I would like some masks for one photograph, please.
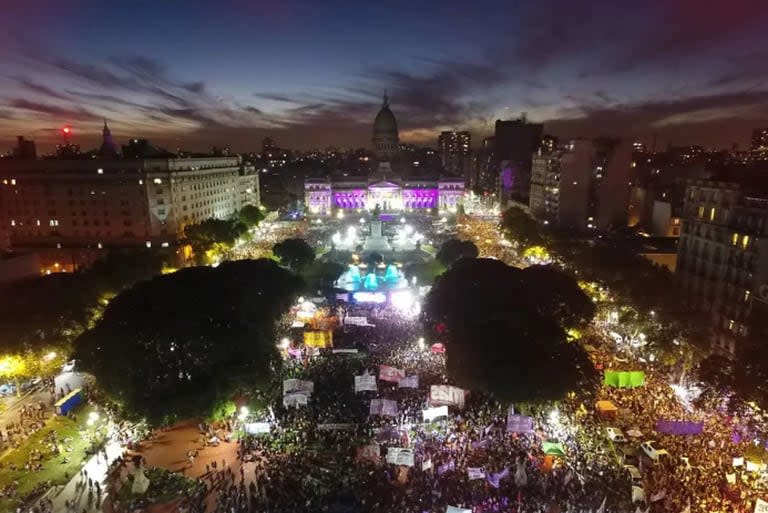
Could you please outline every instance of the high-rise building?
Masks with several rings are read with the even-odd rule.
[[[474,156],[472,175],[469,186],[478,193],[488,193],[496,190],[497,184],[498,174],[495,163],[495,137],[491,136],[483,139],[481,144]]]
[[[613,139],[599,138],[594,140],[582,139],[573,141],[550,152],[546,152],[541,149],[533,156],[529,206],[534,217],[547,224],[578,231],[606,231],[626,225],[631,163],[631,145]]]
[[[544,134],[541,139],[540,146],[542,152],[552,152],[557,148],[558,144],[558,138],[548,134]]]
[[[677,274],[691,305],[709,314],[711,319],[713,349],[724,354],[732,354],[741,339],[748,334],[753,301],[757,299],[768,300],[768,190],[764,184],[753,184],[695,180],[686,188],[682,230],[678,247]]]
[[[438,151],[441,159],[442,167],[451,174],[464,177],[465,183],[469,183],[470,179],[471,159],[471,134],[467,131],[443,131],[438,138]]]
[[[752,157],[761,160],[768,159],[768,128],[762,128],[760,129],[754,129],[752,133],[751,148]]]
[[[525,116],[515,120],[497,120],[495,124],[495,165],[501,179],[500,188],[500,200],[504,205],[510,198],[527,203],[529,195],[531,174],[531,164],[532,156],[540,146],[542,135],[543,125],[528,122]]]
[[[118,156],[117,147],[112,138],[111,132],[107,125],[107,122],[105,118],[102,133],[103,138],[101,146],[98,153],[99,157],[104,158],[115,158]]]

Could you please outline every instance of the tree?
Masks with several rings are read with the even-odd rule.
[[[480,255],[477,247],[472,241],[463,241],[454,238],[446,241],[442,244],[436,255],[436,259],[445,267],[449,267],[458,260],[462,258],[476,258]]]
[[[445,271],[445,267],[441,263],[436,260],[431,260],[428,262],[415,262],[407,264],[404,268],[404,273],[407,280],[412,281],[415,277],[418,285],[432,285],[437,277]]]
[[[522,285],[528,298],[541,315],[555,319],[562,325],[569,328],[586,325],[594,318],[596,311],[595,303],[582,290],[574,279],[551,266],[530,266],[522,271]]]
[[[245,205],[238,213],[238,220],[248,228],[252,228],[257,226],[266,218],[261,208],[251,205]]]
[[[334,282],[341,276],[345,269],[344,266],[336,262],[321,262],[316,260],[303,268],[302,276],[305,281],[313,290],[322,289],[333,286]]]
[[[273,246],[273,253],[279,260],[281,264],[295,271],[299,271],[305,266],[315,260],[315,253],[313,249],[305,240],[298,238],[286,239],[278,243]]]
[[[502,227],[513,241],[517,241],[521,245],[525,247],[536,245],[541,245],[544,241],[539,225],[527,214],[522,209],[515,207],[511,207],[502,213]]]
[[[198,224],[188,225],[184,228],[185,242],[191,246],[199,263],[203,263],[206,257],[206,253],[215,247],[220,251],[230,249],[234,244],[237,239],[247,232],[247,226],[238,220],[226,220],[210,218],[205,220]]]
[[[568,392],[580,388],[591,392],[596,387],[596,373],[586,353],[578,344],[568,342],[563,328],[547,304],[539,304],[541,297],[546,297],[546,291],[538,291],[532,298],[528,289],[533,278],[521,270],[492,259],[461,259],[437,279],[427,298],[424,314],[429,326],[443,325],[447,353],[447,371],[452,380],[462,386],[492,393],[500,399],[510,401],[546,401],[563,399]]]
[[[114,298],[98,324],[77,339],[75,355],[86,371],[94,374],[100,386],[122,409],[128,418],[145,418],[155,423],[180,417],[210,414],[213,406],[241,391],[268,386],[274,369],[279,367],[275,343],[275,325],[280,316],[286,312],[304,285],[302,280],[269,259],[251,261],[225,262],[216,268],[200,267],[186,269],[141,283]]]

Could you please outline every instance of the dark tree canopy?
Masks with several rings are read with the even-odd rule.
[[[555,319],[563,326],[570,327],[587,324],[591,321],[596,312],[596,306],[589,296],[583,292],[574,279],[551,266],[531,266],[524,269],[522,274],[523,288],[527,297],[536,308],[541,315]]]
[[[290,268],[296,271],[300,270],[305,266],[315,260],[315,253],[313,249],[305,240],[298,238],[292,238],[286,239],[274,245],[273,250],[274,255],[279,259],[281,264]]]
[[[540,228],[535,220],[525,213],[522,209],[516,207],[512,207],[503,212],[502,217],[502,226],[512,239],[524,246],[541,245],[544,241]]]
[[[569,392],[581,388],[591,391],[597,376],[585,351],[578,344],[567,342],[565,332],[551,305],[538,303],[548,292],[542,289],[532,295],[530,289],[537,277],[493,259],[461,259],[437,279],[427,298],[425,314],[428,324],[442,323],[445,327],[448,375],[459,385],[492,393],[504,401],[544,401],[561,399]],[[536,285],[543,289],[547,283]]]
[[[304,267],[302,272],[302,276],[308,286],[314,289],[322,289],[332,287],[335,281],[341,276],[345,269],[343,265],[336,262],[322,262],[317,260]]]
[[[154,422],[184,416],[209,414],[217,401],[230,397],[241,388],[262,386],[269,382],[271,371],[276,363],[275,326],[278,319],[289,307],[303,286],[302,280],[269,259],[251,261],[225,262],[217,268],[201,267],[186,269],[141,283],[117,296],[110,304],[100,322],[76,340],[76,355],[87,371],[93,373],[104,390],[133,418],[145,417]]]
[[[480,255],[477,247],[472,241],[464,241],[453,238],[455,239],[450,239],[443,243],[436,255],[436,259],[445,267],[449,267],[462,258],[476,258]]]
[[[264,220],[265,216],[262,210],[258,207],[251,205],[246,205],[238,212],[237,216],[239,221],[249,228],[257,226]]]

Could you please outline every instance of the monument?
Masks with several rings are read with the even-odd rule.
[[[388,252],[393,249],[387,240],[382,234],[382,222],[378,220],[370,222],[370,234],[366,239],[364,245],[364,252]]]

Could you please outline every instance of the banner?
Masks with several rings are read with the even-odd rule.
[[[313,393],[314,387],[314,383],[311,381],[307,381],[296,379],[286,379],[283,383],[283,394],[285,395],[293,393],[301,393],[309,396]]]
[[[754,513],[768,513],[768,502],[765,501],[759,498],[756,500]]]
[[[303,393],[291,393],[293,394],[288,394],[283,397],[283,404],[285,408],[303,406],[308,404],[308,396]]]
[[[375,376],[371,375],[367,371],[360,376],[354,376],[355,386],[355,392],[366,391],[377,391],[377,384]]]
[[[432,461],[431,459],[427,459],[422,462],[422,471],[424,471],[432,469]]]
[[[465,509],[449,505],[448,507],[447,505],[446,513],[472,513],[472,509]]]
[[[357,424],[353,423],[325,423],[321,424],[318,424],[318,429],[326,431],[351,431],[356,428]]]
[[[448,406],[439,406],[441,407],[429,408],[422,411],[423,417],[424,422],[429,422],[437,418],[444,417],[448,416]]]
[[[546,454],[557,456],[565,456],[564,448],[561,443],[556,442],[552,442],[544,441],[542,444],[542,451]]]
[[[370,403],[369,414],[374,415],[388,416],[395,417],[398,413],[398,404],[396,400],[382,399],[372,399]]]
[[[506,431],[509,433],[528,433],[533,432],[533,420],[531,417],[515,414],[509,414],[507,420],[507,427]]]
[[[412,467],[414,464],[414,454],[412,449],[406,448],[389,447],[386,457],[387,464],[402,465]]]
[[[302,354],[302,353],[300,348],[293,348],[289,347],[286,352],[291,356],[295,358],[301,358]]]
[[[632,501],[633,503],[638,502],[644,502],[645,500],[645,493],[643,488],[639,486],[633,485],[632,488]]]
[[[304,332],[304,342],[305,346],[319,348],[333,347],[332,331],[328,330],[313,330]]]
[[[385,365],[380,365],[379,378],[380,380],[385,381],[397,383],[403,378],[405,377],[405,371],[392,367]]]
[[[767,465],[763,463],[754,463],[750,461],[747,461],[745,467],[747,472],[761,472],[765,471],[768,466],[768,465]]]
[[[357,453],[356,457],[358,461],[366,460],[367,461],[379,462],[381,454],[380,450],[380,446],[377,444],[371,444],[363,446],[357,448]]]
[[[604,370],[604,385],[622,388],[634,388],[644,385],[645,381],[645,373],[642,371],[622,371]]]
[[[733,458],[733,461],[732,466],[735,467],[743,466],[745,462],[745,459],[742,457],[738,457],[740,458]]]
[[[655,430],[661,433],[676,435],[694,435],[701,434],[705,423],[702,422],[678,421],[659,419],[655,425]]]
[[[412,388],[416,389],[419,385],[419,379],[418,375],[414,375],[406,377],[399,380],[398,385],[399,388]]]
[[[348,316],[344,318],[344,325],[367,326],[375,326],[368,323],[367,317],[363,316]]]
[[[454,386],[446,385],[431,385],[430,390],[429,401],[432,406],[440,406],[444,405],[449,406],[456,406],[461,409],[464,409],[465,399],[465,391],[462,389]]]
[[[268,434],[270,431],[270,424],[266,422],[254,422],[250,423],[244,423],[244,429],[246,433],[254,435],[259,434]]]
[[[332,350],[332,354],[356,354],[358,353],[358,349],[354,348],[342,348],[338,349],[334,349]]]
[[[442,475],[444,473],[455,469],[455,462],[451,460],[437,467],[437,471],[438,475]]]
[[[474,480],[485,479],[485,472],[484,468],[480,467],[467,467],[468,480]]]
[[[729,485],[735,485],[736,483],[736,473],[726,473],[726,480]]]
[[[431,345],[431,351],[432,353],[445,354],[446,351],[445,346],[441,343],[436,343]]]
[[[508,476],[510,471],[507,466],[505,469],[497,473],[493,474],[487,474],[487,480],[489,484],[495,488],[500,488],[500,481]]]

